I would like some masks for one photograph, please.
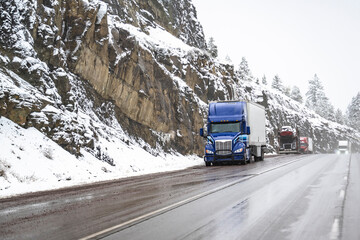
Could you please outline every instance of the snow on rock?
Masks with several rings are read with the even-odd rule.
[[[98,9],[97,18],[96,24],[100,24],[104,16],[106,15],[107,11],[107,4],[106,4],[102,2],[100,2],[99,11]]]
[[[188,45],[165,30],[165,29],[158,25],[155,25],[155,28],[150,26],[146,29],[148,33],[141,30],[141,28],[134,26],[130,24],[122,23],[118,17],[114,15],[108,15],[109,32],[112,32],[112,29],[121,29],[125,30],[130,33],[131,36],[134,36],[141,46],[145,49],[152,51],[156,49],[165,49],[173,55],[181,56],[185,56],[189,51],[193,51],[197,50],[197,49]],[[114,44],[112,37],[110,43]]]
[[[143,174],[182,169],[202,163],[202,159],[195,156],[189,156],[185,157],[175,153],[171,154],[161,153],[155,157],[138,145],[129,146],[115,137],[107,139],[103,138],[100,141],[103,147],[107,149],[107,153],[114,158],[113,166],[99,160],[89,153],[83,150],[81,151],[83,156],[78,158],[66,151],[53,141],[34,128],[25,129],[16,124],[4,117],[0,117],[0,150],[1,154],[0,159],[0,198],[11,196],[18,194],[58,188],[105,180],[115,179]]]

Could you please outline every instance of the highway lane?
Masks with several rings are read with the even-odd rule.
[[[223,166],[207,168],[203,166],[198,166],[180,171],[147,175],[69,188],[45,192],[41,192],[4,199],[0,199],[0,239],[77,239],[110,227],[175,203],[208,190],[210,190],[222,185],[247,176],[247,171],[254,169],[262,169],[271,168],[292,161],[296,156],[285,157],[270,157],[263,162],[259,162],[243,166]]]
[[[315,155],[307,156],[284,166],[266,171],[262,169],[254,169],[247,171],[249,177],[242,181],[160,214],[154,214],[154,217],[148,217],[136,224],[132,223],[128,226],[121,226],[120,231],[107,236],[103,239],[244,239],[359,239],[359,209],[357,205],[359,194],[351,189],[359,189],[359,155],[340,155],[331,154],[327,155]]]
[[[258,239],[275,236],[279,239],[297,234],[295,230],[288,227],[290,222],[295,224],[297,219],[305,219],[301,224],[305,225],[306,220],[312,221],[310,216],[300,218],[300,212],[313,203],[307,198],[328,201],[328,206],[344,206],[328,194],[340,191],[349,182],[347,189],[359,188],[359,171],[354,173],[353,182],[338,178],[349,172],[347,167],[351,160],[344,155],[287,155],[268,158],[263,162],[258,162],[242,166],[195,167],[181,171],[148,175],[40,193],[36,193],[7,199],[0,199],[0,239],[78,239],[109,229],[102,235],[110,239],[145,239],[176,239],[217,238],[215,237],[236,238],[247,235],[246,239]],[[335,237],[337,230],[346,229],[354,236],[358,236],[358,230],[350,224],[359,217],[354,215],[348,224],[341,214],[330,210],[327,217],[335,215],[333,222],[319,224],[324,228],[323,232],[326,236],[329,224]],[[358,195],[352,196],[345,191],[344,196],[355,199],[353,202],[346,200],[350,214],[355,206]],[[308,194],[314,189],[323,189],[322,194],[312,197]],[[324,185],[323,180],[327,174],[332,184]],[[118,226],[130,221],[132,227],[122,226],[120,231]],[[323,207],[327,212],[326,207],[315,204],[311,209]],[[325,173],[338,170],[338,175]],[[315,210],[316,214],[325,214],[320,210]],[[276,229],[282,226],[281,235]],[[116,231],[116,235],[107,235]],[[138,217],[139,221],[131,221]],[[155,214],[160,209],[166,209]],[[318,187],[311,187],[317,183]],[[271,227],[271,222],[276,228]],[[141,217],[148,214],[146,218]]]

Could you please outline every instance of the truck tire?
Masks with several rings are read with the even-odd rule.
[[[205,165],[208,166],[206,167],[211,166],[211,163],[209,162],[205,162]]]
[[[245,152],[244,157],[244,159],[240,161],[241,166],[242,165],[246,165],[248,160],[247,159],[248,157],[247,152]]]
[[[250,154],[249,160],[246,161],[247,163],[251,163],[252,159],[252,155]],[[254,159],[255,159],[255,158],[254,157]]]
[[[261,157],[259,157],[259,160],[262,161],[264,160],[264,149],[261,149]]]
[[[257,157],[258,156],[254,156],[255,162],[259,161],[263,161],[264,159],[264,151],[265,150],[261,149],[261,156]]]

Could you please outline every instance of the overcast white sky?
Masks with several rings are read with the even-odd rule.
[[[326,94],[335,108],[340,108],[344,113],[351,100],[360,90],[360,0],[305,0],[301,1],[291,0],[192,0],[197,10],[198,18],[204,29],[207,41],[211,35],[219,49],[219,57],[224,58],[228,54],[236,68],[244,55],[254,76],[260,79],[265,74],[269,84],[277,73],[284,83],[289,86],[298,85],[304,97],[308,87],[308,80],[313,78],[315,72],[324,86]]]

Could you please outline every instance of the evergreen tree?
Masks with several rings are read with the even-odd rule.
[[[331,101],[327,101],[325,104],[324,114],[325,118],[331,121],[336,122],[335,112],[335,108],[334,107],[330,102]]]
[[[325,118],[332,121],[335,121],[335,111],[333,106],[329,101],[325,94],[323,85],[322,84],[316,74],[315,74],[313,79],[309,80],[309,89],[306,94],[307,99],[306,100],[306,106],[311,109],[315,111],[316,113]]]
[[[324,100],[325,96],[324,93],[324,89],[319,79],[316,74],[315,74],[313,79],[309,80],[308,85],[309,83],[309,88],[306,94],[307,99],[306,100],[306,106],[318,113],[320,107],[323,107],[322,104]]]
[[[347,112],[348,125],[360,131],[360,92],[354,97],[353,97],[351,102],[348,107]]]
[[[248,65],[248,63],[245,57],[242,57],[242,60],[239,66],[239,78],[242,80],[252,81],[253,77],[251,73],[250,69]]]
[[[284,87],[282,83],[282,81],[278,75],[275,75],[272,82],[272,88],[279,90],[280,92],[284,92]]]
[[[303,101],[303,98],[301,94],[300,90],[297,86],[293,86],[290,96],[292,99],[300,103],[304,102]]]
[[[218,50],[213,37],[210,37],[208,44],[208,51],[212,57],[216,58],[218,55]]]
[[[318,101],[320,97],[320,96],[319,92],[323,91],[323,88],[321,84],[319,79],[316,74],[315,74],[313,79],[309,80],[308,84],[309,84],[308,88],[309,88],[306,94],[306,106],[313,110],[317,109],[318,105]]]
[[[267,85],[267,82],[265,74],[262,79],[262,83],[265,85]]]
[[[285,88],[284,86],[284,94],[289,97],[290,97],[291,93],[291,87],[290,86],[286,86]]]
[[[335,113],[335,121],[340,124],[344,124],[345,122],[344,116],[341,110],[339,109],[337,109]]]
[[[260,85],[258,84],[260,84],[259,78],[256,78],[256,84]]]
[[[226,63],[230,64],[231,66],[232,62],[232,61],[230,57],[228,56],[230,55],[226,55],[225,59]]]

